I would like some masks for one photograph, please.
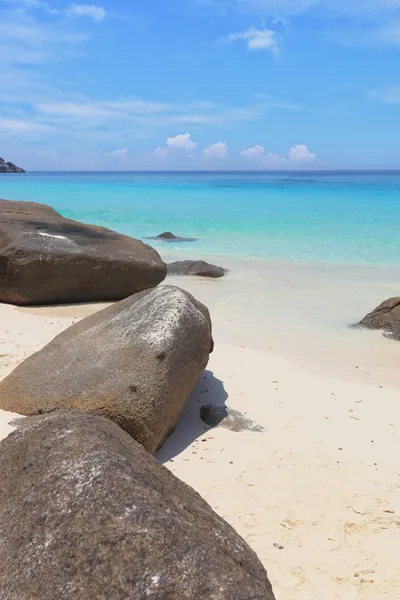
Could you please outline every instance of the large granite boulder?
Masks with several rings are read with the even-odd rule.
[[[25,170],[17,166],[13,163],[9,161],[7,162],[2,158],[0,156],[0,173],[25,173]]]
[[[25,415],[43,414],[62,408],[71,408],[108,417],[128,432],[150,452],[154,453],[177,424],[196,381],[206,367],[212,346],[211,323],[208,310],[188,293],[174,286],[161,286],[137,294],[87,318],[67,329],[41,350],[26,360],[0,383],[0,408]]]
[[[64,218],[49,206],[35,203],[0,200],[0,301],[19,305],[46,304],[119,300],[135,293],[158,285],[166,277],[166,266],[154,249],[137,240],[104,228],[85,224]]]
[[[171,275],[188,276],[196,276],[212,278],[219,278],[224,276],[225,272],[223,268],[206,262],[201,260],[194,261],[192,260],[187,260],[183,261],[178,261],[167,264],[167,273]]]
[[[358,325],[364,327],[371,329],[381,329],[388,333],[393,337],[397,339],[400,338],[400,297],[395,297],[387,300],[382,303],[371,312],[364,317]]]
[[[265,569],[255,554],[232,528],[216,514],[199,495],[151,457],[143,448],[113,423],[101,418],[72,411],[59,411],[52,414],[27,420],[0,444],[0,599],[9,600],[181,600],[275,600]]]

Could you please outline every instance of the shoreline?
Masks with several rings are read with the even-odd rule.
[[[177,260],[196,259],[217,264],[223,261],[234,263],[252,263],[276,266],[307,267],[342,269],[367,269],[383,270],[392,269],[400,271],[399,263],[382,262],[352,261],[339,261],[292,259],[277,258],[272,256],[240,255],[219,252],[216,250],[195,249],[195,242],[184,242],[176,243],[176,247],[172,248],[174,242],[158,242],[148,238],[139,238],[143,243],[151,245],[160,255],[164,262],[171,262]]]
[[[168,282],[182,286],[211,308],[214,325],[219,324],[225,338],[252,348],[275,354],[313,373],[360,383],[365,380],[364,373],[368,372],[368,379],[371,385],[385,385],[400,389],[400,374],[398,370],[400,355],[400,345],[384,337],[381,332],[351,327],[384,300],[399,294],[397,282],[400,278],[400,267],[392,268],[370,266],[362,267],[351,265],[344,267],[336,265],[300,264],[281,261],[231,261],[219,262],[209,257],[209,261],[227,268],[228,272],[223,278],[213,281],[202,280],[198,278],[167,277]],[[164,260],[175,260],[177,255],[162,255]]]
[[[229,269],[223,278],[213,280],[197,277],[168,276],[164,283],[184,288],[209,307],[215,329],[218,325],[223,339],[231,343],[274,354],[311,373],[356,383],[400,389],[400,374],[398,370],[400,355],[400,344],[383,336],[382,332],[351,327],[385,299],[398,295],[397,282],[400,278],[400,267],[393,268],[349,265],[345,267],[336,265],[263,260],[259,261],[234,260],[219,262],[214,255],[206,260]],[[108,305],[104,303],[97,304],[14,308],[22,314],[50,317],[52,321],[72,323]],[[163,252],[162,257],[165,262],[182,259],[174,252]]]
[[[394,597],[400,586],[396,553],[400,524],[400,466],[397,458],[400,439],[400,405],[398,401],[400,344],[384,338],[380,332],[349,329],[348,325],[359,320],[382,300],[396,293],[397,269],[303,265],[262,261],[226,261],[229,272],[219,280],[170,276],[163,283],[182,286],[210,308],[216,345],[208,366],[192,394],[180,423],[157,455],[158,460],[197,491],[245,538],[264,563],[279,600],[371,600]],[[104,307],[105,303],[22,309],[0,304],[3,333],[0,343],[0,377],[4,377],[22,360],[39,349],[74,322]],[[211,429],[199,417],[200,406],[210,403],[238,410],[266,430],[262,433],[229,431],[221,426]],[[8,435],[14,415],[0,412],[1,435]],[[173,253],[162,252],[163,259],[172,260]],[[191,258],[186,245],[184,258]],[[211,262],[219,263],[215,255]]]

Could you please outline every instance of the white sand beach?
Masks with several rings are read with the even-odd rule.
[[[379,267],[341,266],[213,259],[231,270],[223,279],[212,281],[195,278],[169,277],[166,282],[185,288],[209,307],[213,321],[215,349],[207,369],[195,388],[179,426],[156,455],[171,471],[198,491],[252,546],[267,569],[278,600],[394,600],[400,597],[399,549],[400,545],[400,343],[386,339],[379,333],[348,328],[385,299],[399,294],[400,269]],[[22,309],[0,304],[2,333],[0,341],[0,377],[4,377],[20,362],[39,349],[68,326],[102,306],[96,305]],[[266,429],[263,433],[230,431],[220,426],[209,431],[199,417],[200,405],[210,403],[235,408]],[[12,429],[13,414],[0,413],[0,437],[5,437]]]

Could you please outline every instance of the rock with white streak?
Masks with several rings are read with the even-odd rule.
[[[0,383],[0,408],[25,415],[37,415],[63,408],[71,408],[108,417],[122,427],[150,452],[154,453],[177,424],[196,381],[206,367],[212,347],[211,321],[207,308],[186,292],[174,286],[162,286],[141,292],[88,317],[64,331],[40,351],[26,360]]]
[[[0,302],[22,305],[49,304],[122,300],[134,293],[157,286],[166,276],[166,266],[154,249],[137,240],[105,228],[86,224],[64,218],[49,206],[37,203],[0,200]]]

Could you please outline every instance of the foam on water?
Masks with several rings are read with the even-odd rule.
[[[196,254],[225,255],[236,257],[327,262],[353,262],[383,264],[397,264],[400,254],[400,237],[397,232],[400,221],[400,173],[319,173],[315,172],[277,173],[237,172],[219,173],[55,173],[47,172],[22,175],[1,175],[0,180],[0,197],[48,203],[67,217],[105,226],[142,239],[170,230],[178,236],[197,237],[198,241],[192,244],[166,244],[158,240],[151,243],[160,250],[168,249],[188,259]]]

